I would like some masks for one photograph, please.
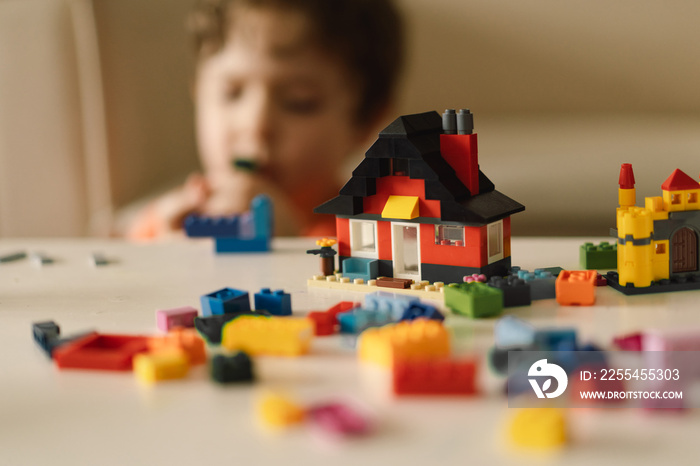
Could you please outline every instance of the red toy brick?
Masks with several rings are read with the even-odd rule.
[[[476,377],[476,362],[470,359],[457,361],[445,359],[436,360],[395,360],[392,370],[393,390],[396,395],[470,395],[476,393],[475,381]]]
[[[613,344],[619,349],[623,351],[641,351],[643,347],[643,340],[644,336],[643,333],[638,332],[631,334],[613,338]]]
[[[421,179],[411,179],[406,176],[395,176],[391,175],[377,179],[377,191],[375,195],[363,198],[364,205],[363,212],[367,214],[374,214],[381,215],[385,205],[390,195],[411,196],[418,196],[420,217],[429,217],[440,218],[440,201],[436,200],[426,200],[425,195],[425,181]]]
[[[307,318],[311,319],[314,323],[314,336],[326,336],[331,335],[335,333],[336,319],[334,316],[326,312],[318,311],[312,311],[307,314]]]
[[[391,222],[387,221],[379,221],[377,222],[378,260],[393,260],[393,255],[391,241]]]
[[[132,360],[135,355],[148,350],[148,338],[143,336],[111,335],[93,333],[85,337],[60,347],[54,351],[53,357],[59,368],[69,368],[126,371],[132,370]]]
[[[325,312],[333,316],[337,325],[338,322],[337,315],[343,312],[346,312],[350,310],[360,306],[359,302],[346,301],[342,301],[327,309]]]
[[[633,189],[635,186],[635,180],[633,171],[631,163],[624,163],[621,167],[619,178],[619,185],[620,189]]]
[[[469,190],[472,195],[477,195],[479,192],[479,176],[477,134],[471,134],[465,135],[459,134],[440,134],[440,145],[442,156],[455,170],[456,175]]]
[[[308,313],[307,317],[311,319],[314,323],[314,334],[317,336],[325,336],[334,334],[338,323],[337,315],[360,306],[360,302],[343,301],[336,304],[325,311],[313,311]]]
[[[344,257],[349,257],[351,254],[350,240],[349,219],[345,218],[336,217],[336,231],[337,235],[338,255]]]
[[[688,175],[679,169],[675,169],[674,171],[662,185],[662,189],[666,191],[670,191],[693,190],[700,189],[700,184]],[[621,175],[622,177],[622,170]]]

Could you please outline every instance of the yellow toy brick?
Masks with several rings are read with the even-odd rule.
[[[189,367],[187,354],[181,350],[174,350],[172,351],[163,351],[152,353],[142,353],[135,356],[133,360],[133,371],[138,380],[148,385],[164,380],[184,378],[187,375]]]
[[[301,423],[305,417],[305,411],[303,407],[297,404],[288,397],[279,394],[271,393],[266,393],[258,399],[256,407],[257,416],[262,425],[267,428],[280,429],[295,424]]]
[[[249,316],[244,315],[233,320],[224,325],[222,332],[222,346],[227,349],[243,351],[251,355],[299,356],[308,352],[313,336],[314,324],[309,318]]]
[[[419,198],[416,196],[408,196],[390,195],[381,214],[382,218],[405,219],[407,220],[416,218],[420,216],[419,209]]]
[[[436,320],[416,319],[412,321],[405,321],[380,327],[367,329],[360,336],[358,346],[358,354],[360,361],[372,363],[389,368],[393,366],[394,361],[398,358],[406,359],[413,358],[429,359],[434,358],[443,358],[448,356],[450,352],[449,334],[442,324]]]
[[[530,408],[518,410],[511,422],[508,433],[510,439],[515,446],[522,448],[541,450],[549,450],[563,446],[567,441],[566,419],[563,410],[555,408]]]

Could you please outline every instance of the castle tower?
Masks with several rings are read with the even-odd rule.
[[[617,210],[618,254],[618,272],[620,285],[625,286],[630,283],[637,287],[649,287],[653,280],[653,221],[652,212],[644,208],[635,206],[636,191],[634,186],[635,182],[631,164],[623,164],[620,171],[618,197],[620,205]]]

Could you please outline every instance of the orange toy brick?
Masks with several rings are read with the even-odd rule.
[[[376,328],[367,329],[360,335],[358,355],[361,361],[373,363],[389,368],[393,366],[394,362],[399,359],[404,359],[420,358],[425,359],[446,358],[450,351],[449,335],[442,323],[434,320],[416,319],[412,321],[405,321]]]
[[[589,306],[595,304],[595,286],[597,274],[595,270],[579,271],[568,271],[564,270],[558,275],[555,285],[557,302],[561,305],[574,305]]]
[[[186,355],[190,365],[197,365],[206,363],[206,355],[205,344],[195,329],[179,327],[176,327],[167,334],[163,336],[149,338],[148,343],[149,352],[155,353],[182,350]]]
[[[312,320],[307,318],[251,316],[244,315],[225,324],[222,331],[222,346],[229,350],[240,350],[252,355],[265,355],[298,356],[308,352],[314,332],[314,324]]]
[[[393,390],[396,395],[470,395],[476,393],[475,383],[476,375],[476,362],[471,359],[460,360],[438,359],[420,359],[395,360],[392,371]]]

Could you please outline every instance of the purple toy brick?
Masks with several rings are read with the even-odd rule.
[[[162,331],[167,332],[174,327],[178,326],[191,328],[194,327],[194,318],[198,315],[198,311],[194,308],[190,306],[184,306],[184,307],[156,310],[156,321],[158,329]]]

